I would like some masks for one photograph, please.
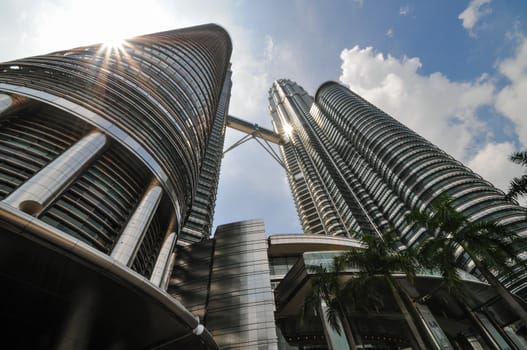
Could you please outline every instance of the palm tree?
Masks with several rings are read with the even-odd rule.
[[[344,269],[344,265],[342,259],[334,258],[330,271],[325,267],[321,265],[317,266],[308,266],[309,270],[315,274],[311,279],[311,292],[306,298],[301,311],[300,320],[303,321],[306,309],[311,308],[320,309],[321,304],[326,304],[325,316],[331,328],[341,335],[341,323],[350,348],[351,349],[357,349],[356,345],[347,316],[342,294],[343,288],[340,281],[340,275]]]
[[[399,240],[393,232],[387,232],[380,237],[364,234],[360,234],[360,239],[365,248],[360,250],[351,250],[341,257],[344,262],[356,268],[360,271],[350,284],[351,296],[357,295],[357,291],[368,287],[369,281],[382,279],[387,283],[394,298],[406,321],[415,340],[420,348],[427,348],[417,329],[416,325],[400,294],[407,294],[399,286],[396,282],[393,276],[393,272],[403,273],[412,284],[416,274],[416,270],[419,265],[413,249],[407,249],[400,251],[396,247]],[[358,300],[354,302],[357,304],[362,301]],[[375,289],[367,289],[371,292]]]
[[[406,218],[412,222],[420,224],[429,230],[434,237],[424,242],[419,249],[419,254],[422,263],[425,267],[439,269],[449,289],[453,293],[463,293],[461,280],[457,270],[457,261],[456,251],[460,246],[474,263],[477,269],[498,294],[523,321],[527,326],[527,313],[523,307],[495,276],[491,271],[508,274],[512,272],[514,263],[517,267],[521,267],[525,264],[517,258],[517,249],[515,248],[517,235],[507,229],[502,225],[490,221],[471,222],[461,213],[455,210],[453,199],[446,195],[442,195],[431,203],[431,210],[417,211],[410,213]]]
[[[516,177],[511,180],[511,183],[507,194],[507,198],[512,199],[516,199],[520,196],[527,195],[527,174],[525,174],[520,177]],[[527,167],[527,151],[522,152],[518,152],[514,153],[509,157],[511,161],[522,166]]]

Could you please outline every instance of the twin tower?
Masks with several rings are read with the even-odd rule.
[[[179,260],[176,251],[210,237],[230,96],[230,58],[232,46],[227,32],[214,24],[135,37],[114,48],[103,45],[87,46],[0,64],[0,275],[3,300],[10,300],[2,312],[8,325],[9,340],[21,345],[65,349],[218,348],[218,344],[204,321],[188,311],[188,307],[166,292]],[[274,129],[281,139],[280,149],[304,234],[353,239],[354,231],[378,235],[395,228],[402,245],[414,246],[430,237],[424,228],[407,222],[404,216],[413,209],[426,209],[433,200],[445,192],[455,200],[456,208],[472,221],[496,220],[522,237],[527,234],[526,209],[506,200],[502,192],[435,146],[343,86],[331,81],[320,86],[314,99],[292,80],[277,80],[270,90],[269,104]],[[510,290],[527,300],[527,278],[518,276],[507,282]],[[472,273],[475,266],[461,253],[458,266]]]

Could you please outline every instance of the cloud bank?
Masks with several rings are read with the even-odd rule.
[[[377,52],[371,47],[362,48],[356,46],[351,49],[346,49],[341,52],[342,68],[341,81],[357,93],[399,120],[406,125],[459,159],[466,160],[468,147],[476,134],[487,132],[486,127],[475,117],[478,108],[492,104],[494,87],[484,75],[474,82],[453,82],[439,72],[424,76],[418,72],[422,65],[419,58],[404,57],[400,59]]]
[[[520,43],[516,51],[515,56],[502,61],[498,67],[499,72],[509,81],[509,84],[502,88],[497,95],[496,102],[496,110],[512,121],[516,125],[518,137],[524,149],[527,145],[527,38],[523,38]]]
[[[493,128],[488,120],[478,117],[479,111],[484,108],[499,112],[515,124],[517,135],[524,148],[527,143],[527,119],[523,113],[527,108],[527,101],[524,96],[527,89],[527,39],[523,39],[514,56],[504,60],[498,66],[498,72],[511,82],[500,89],[489,76],[485,74],[471,81],[456,82],[438,72],[427,75],[419,73],[422,63],[418,57],[410,58],[406,57],[398,58],[374,51],[373,47],[345,49],[341,52],[342,66],[340,81],[360,95],[456,158],[464,162],[475,171],[505,191],[511,178],[521,174],[521,168],[511,163],[507,156],[516,150],[513,142],[496,142],[493,137]]]

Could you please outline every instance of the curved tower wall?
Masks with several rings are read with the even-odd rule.
[[[209,234],[210,223],[198,227],[189,234],[182,232],[197,217],[205,222],[212,220],[217,182],[204,187],[204,179],[218,174],[230,88],[229,61],[232,47],[228,33],[215,24],[130,38],[119,47],[107,47],[102,44],[77,48],[0,64],[0,243],[2,260],[0,264],[1,298],[10,301],[6,314],[10,320],[3,343],[25,348],[155,348],[163,344],[179,348],[218,349],[210,333],[179,301],[165,292],[174,262],[174,250],[177,239],[198,240]]]
[[[107,47],[101,44],[77,48],[0,64],[0,198],[4,203],[31,215],[106,254],[147,277],[151,275],[162,245],[172,232],[181,233],[182,226],[192,217],[190,207],[201,201],[200,213],[208,223],[192,232],[191,239],[198,240],[210,232],[220,158],[216,153],[210,155],[212,148],[221,150],[230,93],[229,60],[232,48],[228,34],[218,25],[205,25],[197,27],[142,36],[128,40],[120,47]],[[201,189],[204,177],[212,177],[212,182],[205,190]],[[206,191],[214,195],[201,199]]]
[[[338,235],[347,235],[354,230],[353,225],[354,220],[340,193],[333,177],[329,176],[328,170],[323,161],[326,156],[320,149],[320,144],[309,123],[310,116],[309,112],[314,100],[297,84],[288,80],[281,80],[274,83],[270,91],[270,111],[273,118],[273,124],[276,132],[283,135],[286,142],[280,147],[282,155],[288,171],[287,175],[304,232],[313,234]]]
[[[280,107],[307,95],[296,83],[286,80],[279,80],[274,83],[271,92],[271,112],[277,131],[284,132],[285,122],[294,128],[287,143],[281,148],[289,171],[289,179],[297,207],[302,218],[305,208],[314,207],[319,211],[316,221],[323,222],[323,215],[329,216],[328,211],[335,211],[334,217],[348,218],[349,212],[355,220],[343,221],[349,235],[356,231],[382,234],[386,230],[395,229],[399,234],[403,243],[412,246],[429,237],[423,227],[406,222],[405,215],[415,209],[426,209],[432,201],[444,192],[455,200],[456,208],[472,221],[485,220],[494,220],[505,225],[522,237],[527,236],[527,223],[525,219],[525,209],[505,199],[503,193],[459,162],[399,122],[348,89],[334,82],[325,83],[318,90],[314,100],[309,107],[300,112]],[[314,191],[306,191],[298,195],[298,189],[302,184],[295,180],[295,176],[306,163],[318,168],[320,186],[333,190],[333,183],[337,191],[331,197],[344,206],[326,207],[322,210],[321,201],[313,195]],[[510,288],[524,296],[525,278],[517,276],[510,281]],[[458,262],[468,270],[474,270],[473,263],[462,253]],[[316,156],[305,158],[298,156],[303,152],[312,152],[318,154],[319,160],[312,161]],[[311,230],[306,220],[301,220],[305,233],[323,233]],[[325,230],[325,234],[340,234]],[[302,144],[296,141],[304,137]],[[288,87],[295,87],[288,93]]]
[[[180,234],[180,239],[191,242],[200,240],[205,237],[209,237],[211,233],[217,191],[219,179],[221,161],[223,157],[223,148],[225,136],[226,122],[230,99],[230,93],[232,84],[231,79],[232,72],[229,69],[224,81],[224,86],[219,101],[213,125],[208,139],[204,158],[202,162],[194,198],[191,209]]]
[[[279,80],[274,83],[270,93],[270,108],[276,131],[284,135],[286,140],[281,149],[283,157],[288,168],[288,177],[304,232],[312,234],[323,234],[333,236],[353,236],[355,231],[375,233],[378,228],[371,223],[370,213],[362,209],[363,204],[353,190],[354,182],[343,181],[345,174],[349,173],[347,166],[339,156],[331,139],[332,135],[325,132],[316,122],[318,110],[312,98],[297,84],[289,80]]]
[[[409,210],[418,209],[426,209],[430,203],[440,195],[446,193],[455,200],[456,208],[472,221],[481,220],[496,220],[521,234],[527,234],[527,224],[524,219],[526,209],[505,200],[503,193],[459,162],[414,132],[348,89],[336,83],[326,83],[319,88],[316,97],[317,105],[320,109],[316,124],[333,134],[333,144],[338,145],[338,155],[345,157],[348,164],[353,164],[353,177],[361,183],[362,192],[369,194],[364,200],[372,202],[372,209],[382,213],[382,218],[400,232],[405,243],[412,244],[421,237],[422,231],[402,219]],[[383,219],[379,219],[376,224],[382,227]],[[397,205],[386,205],[397,200]]]

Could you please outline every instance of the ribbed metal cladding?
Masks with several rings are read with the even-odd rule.
[[[329,82],[320,87],[316,96],[316,101],[322,113],[318,116],[317,121],[321,128],[332,132],[332,142],[339,148],[339,154],[354,166],[354,178],[360,182],[372,201],[372,208],[378,210],[397,230],[409,245],[419,239],[423,230],[407,223],[403,217],[410,209],[424,209],[442,193],[446,193],[455,199],[457,209],[473,221],[480,220],[498,220],[521,234],[527,234],[527,224],[524,219],[526,210],[505,200],[502,192],[437,147],[357,95],[337,83]]]
[[[343,235],[348,236],[361,229],[358,220],[365,215],[352,215],[350,208],[357,207],[348,205],[346,200],[353,200],[343,196],[340,190],[339,179],[330,173],[335,170],[330,166],[331,159],[326,147],[332,147],[320,138],[324,136],[315,129],[311,119],[310,110],[313,104],[313,99],[297,84],[288,80],[279,80],[274,83],[270,91],[270,109],[275,130],[283,135],[287,141],[281,147],[282,155],[288,169],[288,178],[304,232],[310,234]],[[371,227],[363,226],[371,232]],[[290,128],[294,132],[287,132]]]
[[[44,221],[72,235],[81,239],[101,251],[108,254],[111,250],[138,203],[151,175],[143,164],[117,143],[113,143],[67,190],[39,217]]]
[[[89,125],[80,121],[68,120],[66,113],[47,108],[31,111],[22,114],[16,113],[8,116],[0,122],[0,200],[4,198],[46,165],[55,159],[81,138],[83,134],[89,130]]]
[[[287,122],[294,128],[290,138],[297,154],[314,151],[319,154],[321,162],[310,161],[316,157],[291,159],[292,151],[287,150],[288,144],[283,147],[291,185],[297,206],[301,208],[308,207],[310,202],[321,212],[332,210],[340,211],[342,217],[347,219],[350,212],[355,219],[347,228],[379,233],[392,228],[398,232],[403,243],[409,246],[417,244],[428,237],[424,228],[408,223],[405,219],[406,214],[415,209],[426,209],[433,200],[444,193],[454,198],[457,209],[472,221],[493,220],[503,224],[523,237],[527,236],[527,223],[525,219],[525,209],[504,199],[503,193],[459,162],[379,109],[338,83],[328,82],[319,88],[309,111],[289,111]],[[327,176],[320,177],[327,188],[334,188],[329,184],[334,181],[338,193],[345,203],[345,210],[325,207],[313,196],[306,198],[296,195],[299,187],[294,175],[307,163],[326,168]],[[516,276],[508,282],[509,288],[526,298],[527,277]],[[280,132],[284,113],[277,102],[271,101],[271,114]],[[459,264],[471,272],[474,268],[473,263],[462,253],[459,257]],[[282,80],[274,83],[272,91],[276,91],[281,86],[293,86],[298,90],[298,85],[289,81]],[[295,139],[307,136],[306,141],[295,146]],[[287,99],[294,99],[294,94],[290,93]],[[302,220],[306,233],[314,233],[308,230]]]
[[[107,127],[110,134],[142,159],[159,180],[179,213],[179,218],[183,216],[192,199],[194,190],[197,185],[199,172],[214,119],[232,49],[230,40],[225,30],[214,24],[159,33],[129,39],[120,51],[99,45],[89,46],[9,62],[0,65],[0,90],[26,94],[64,109],[79,110],[79,106],[105,119],[93,117],[89,122],[102,129]],[[84,112],[81,118],[90,119]]]
[[[399,233],[406,244],[412,245],[427,237],[424,229],[404,221],[405,214],[414,209],[424,209],[438,196],[445,193],[453,198],[457,209],[472,221],[494,221],[504,224],[510,230],[518,233],[521,238],[527,236],[527,223],[525,219],[525,209],[504,199],[503,193],[459,162],[420,136],[362,98],[339,84],[330,81],[322,85],[317,92],[316,102],[322,112],[318,117],[317,123],[320,127],[332,132],[333,143],[339,146],[339,155],[347,157],[347,162],[354,165],[352,178],[360,182],[366,195],[364,197],[372,211],[382,214],[381,219],[387,220]],[[527,297],[527,278],[523,276],[515,276],[508,282],[509,288],[523,297]],[[474,266],[465,255],[461,255],[458,262],[467,269],[472,270]]]
[[[169,224],[173,222],[173,231],[179,236],[183,225],[194,228],[187,237],[197,241],[210,233],[231,87],[229,61],[232,48],[229,36],[223,28],[213,24],[141,36],[128,40],[119,48],[110,48],[101,44],[77,48],[0,64],[0,199],[14,207],[43,202],[34,216],[106,254],[112,252],[129,223],[151,181],[157,180],[162,189],[162,200],[144,231],[128,266],[146,277],[150,277]],[[57,184],[50,195],[40,202],[33,190],[23,191],[32,182],[49,192],[48,186],[37,181],[48,168],[57,170],[53,164],[63,158],[78,162],[78,156],[68,157],[79,144],[92,134],[104,137],[104,143],[71,176]],[[47,176],[46,180],[52,181],[60,176]]]
[[[263,220],[248,220],[219,226],[215,233],[215,241],[211,267],[209,294],[206,317],[206,324],[222,349],[278,349],[274,313],[274,297],[271,287],[265,230]]]
[[[56,184],[54,194],[41,210],[31,214],[67,234],[80,239],[104,253],[109,253],[140,198],[152,174],[140,160],[122,146],[115,142],[108,142],[107,147],[73,175],[71,181],[60,181]],[[94,133],[93,126],[65,112],[41,103],[25,101],[22,106],[5,113],[0,126],[0,197],[5,203],[20,209],[19,201],[8,200],[15,194],[32,182],[37,184],[39,188],[49,191],[48,182],[61,178],[55,175],[40,184],[38,180],[49,166],[72,150],[79,141]],[[28,200],[37,200],[37,193],[31,189],[26,196]],[[80,165],[84,160],[77,154],[69,158]],[[64,162],[64,173],[71,171],[73,167]],[[14,97],[14,101],[24,100],[19,97]]]
[[[97,158],[107,145],[108,140],[105,134],[95,130],[90,132],[32,177],[8,196],[4,202],[29,214],[35,216],[39,215],[56,197],[62,193],[64,189],[72,182]]]
[[[221,95],[219,100],[215,119],[207,143],[205,155],[202,161],[193,203],[180,234],[179,239],[181,240],[194,242],[210,236],[211,232],[217,191],[220,172],[221,163],[223,156],[223,147],[225,135],[226,121],[229,105],[232,84],[231,79],[232,72],[229,70],[226,75]]]
[[[13,288],[6,291],[12,303],[26,306],[13,314],[15,327],[19,319],[32,326],[35,343],[44,337],[54,343],[64,339],[80,348],[94,348],[86,344],[134,344],[147,349],[165,343],[178,348],[218,348],[208,331],[176,300],[164,293],[174,261],[174,247],[186,220],[204,214],[205,225],[192,238],[197,241],[210,232],[231,83],[228,71],[232,46],[227,32],[219,26],[212,24],[131,38],[114,48],[98,44],[0,64],[0,204],[4,209],[0,219],[6,222],[0,236],[17,248],[4,252],[0,272]],[[145,334],[125,331],[121,334],[95,330],[109,318],[106,310],[114,306],[112,316],[117,329],[129,321]],[[93,306],[75,294],[82,288],[97,296],[98,306]],[[82,305],[90,317],[81,317],[71,305]],[[52,308],[58,322],[47,322],[46,309]],[[33,249],[29,255],[19,253],[28,247]],[[129,291],[134,298],[127,298],[121,290]],[[79,265],[87,271],[75,275]],[[24,266],[35,265],[29,274]],[[28,309],[34,317],[25,317]],[[152,327],[152,319],[161,321]],[[22,337],[15,331],[13,339]],[[141,337],[140,345],[133,337]],[[126,341],[111,341],[120,337]]]

